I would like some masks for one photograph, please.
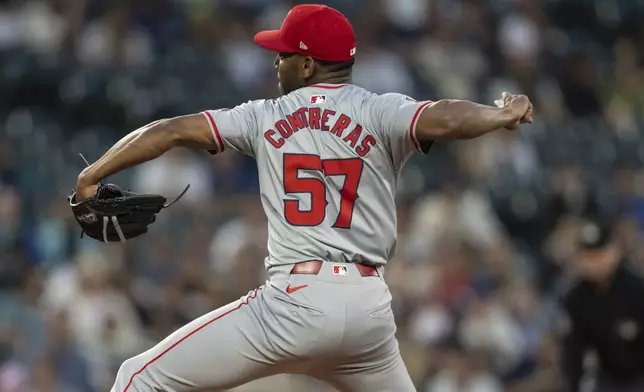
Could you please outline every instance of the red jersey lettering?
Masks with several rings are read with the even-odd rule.
[[[333,126],[330,132],[334,134],[339,137],[342,137],[342,134],[344,130],[348,127],[351,121],[351,118],[344,114],[341,114],[334,125]]]
[[[317,130],[321,129],[320,125],[320,121],[321,113],[319,108],[310,108],[309,111],[309,125],[310,129],[317,129]]]
[[[330,116],[335,114],[336,112],[331,110],[325,109],[323,112],[321,119],[321,130],[324,131],[329,131],[328,123],[329,117]]]
[[[371,148],[371,146],[375,146],[376,144],[376,140],[370,135],[366,135],[368,136],[365,136],[361,143],[360,147],[356,148],[356,153],[361,157],[362,157],[366,156],[369,152]]]
[[[302,116],[299,116],[299,115],[298,111],[294,113],[286,116],[287,119],[289,124],[293,131],[293,132],[297,132],[299,130],[304,128],[305,126],[304,121],[302,121]]]
[[[286,139],[290,137],[292,135],[293,131],[289,125],[286,121],[282,119],[276,122],[275,125],[276,130],[279,132],[282,137]]]
[[[349,143],[352,148],[356,148],[355,147],[362,133],[362,126],[358,125],[356,125],[356,127],[344,138],[343,139],[344,141]]]
[[[271,129],[268,129],[264,134],[265,139],[274,147],[278,149],[282,147],[285,143],[284,139],[280,137],[277,141],[274,137],[275,135],[275,131]]]

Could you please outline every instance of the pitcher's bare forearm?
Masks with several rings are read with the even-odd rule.
[[[463,139],[471,139],[506,127],[520,120],[521,116],[520,112],[510,107],[499,108],[461,100],[442,100],[434,103],[423,111],[417,124],[416,135],[420,141]]]
[[[158,120],[132,132],[121,139],[98,160],[82,171],[78,178],[79,183],[90,184],[96,184],[104,178],[142,163],[155,159],[171,149],[178,146],[206,149],[216,149],[209,125],[203,115],[195,114],[167,119]]]

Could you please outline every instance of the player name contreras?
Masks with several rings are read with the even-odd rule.
[[[291,114],[286,115],[286,119],[281,119],[274,124],[274,128],[264,132],[264,137],[275,149],[280,149],[292,135],[302,129],[307,128],[324,132],[329,132],[340,138],[352,148],[361,157],[365,157],[369,152],[377,143],[375,138],[366,132],[363,133],[363,127],[357,123],[351,128],[352,119],[345,114],[340,114],[332,125],[329,118],[336,115],[335,111],[327,109],[315,108],[316,107],[308,108],[304,107],[299,109]]]

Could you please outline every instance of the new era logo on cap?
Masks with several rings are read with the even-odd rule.
[[[304,50],[308,50],[308,48],[306,44],[304,44],[301,40],[299,45],[300,49]]]
[[[312,97],[311,95],[310,102],[312,104],[322,104],[326,102],[326,96],[324,95],[313,95]]]
[[[344,265],[339,265],[335,264],[334,266],[333,264],[333,274],[336,275],[344,276],[347,275],[348,271],[346,266]]]

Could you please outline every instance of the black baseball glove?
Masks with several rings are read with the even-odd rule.
[[[76,192],[68,196],[69,203],[77,221],[81,227],[83,234],[100,241],[107,242],[125,241],[148,232],[148,226],[155,222],[156,216],[161,210],[170,206],[185,194],[189,186],[171,203],[166,203],[166,196],[150,194],[139,194],[128,191],[124,191],[114,184],[99,184],[96,194],[88,200],[76,202]]]

